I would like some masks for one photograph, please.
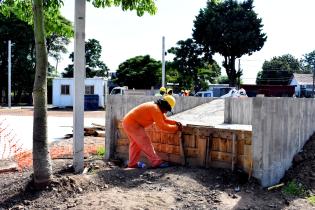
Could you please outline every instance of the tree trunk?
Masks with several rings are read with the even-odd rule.
[[[36,68],[34,86],[33,90],[34,110],[33,137],[33,166],[34,174],[33,179],[35,187],[40,188],[47,186],[50,182],[52,178],[52,169],[47,139],[47,77],[48,61],[46,47],[44,27],[43,4],[43,0],[33,0],[34,28],[36,56]]]
[[[223,66],[226,70],[227,75],[229,79],[229,86],[231,87],[235,87],[236,83],[237,75],[236,76],[235,63],[235,58],[236,60],[235,56],[226,56],[224,57]]]

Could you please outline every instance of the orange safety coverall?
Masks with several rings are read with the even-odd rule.
[[[124,116],[122,124],[125,132],[128,136],[130,142],[129,149],[129,160],[128,167],[136,167],[139,160],[141,151],[143,151],[146,156],[151,163],[151,167],[156,167],[160,165],[162,161],[155,151],[152,144],[150,139],[145,132],[145,128],[151,125],[155,122],[158,127],[163,130],[174,133],[178,132],[178,128],[175,121],[166,118],[165,114],[163,114],[158,105],[153,102],[148,102],[140,105],[134,108],[128,113]]]

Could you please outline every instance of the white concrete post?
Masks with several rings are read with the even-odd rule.
[[[162,86],[165,87],[165,38],[163,35],[162,40]]]
[[[8,108],[11,108],[11,40],[9,40],[8,43]]]
[[[74,100],[74,104],[73,131],[73,164],[75,172],[82,172],[84,167],[84,91],[85,87],[84,83],[85,71],[85,20],[86,0],[75,0],[75,31],[74,54]]]

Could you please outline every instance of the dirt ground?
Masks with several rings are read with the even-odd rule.
[[[0,209],[116,209],[140,209],[175,209],[254,209],[315,209],[307,200],[305,195],[292,196],[284,193],[284,187],[271,190],[261,188],[254,178],[248,179],[247,175],[239,171],[231,172],[230,170],[209,168],[211,169],[191,168],[177,166],[161,169],[129,169],[122,167],[119,161],[105,162],[98,156],[92,156],[86,159],[85,163],[89,170],[87,174],[81,174],[75,175],[72,171],[72,159],[55,159],[53,163],[54,179],[50,186],[42,191],[35,191],[30,184],[32,170],[0,174]],[[315,172],[314,166],[315,138],[312,138],[305,147],[302,153],[296,156],[294,166],[289,170],[284,179],[285,183],[294,180],[304,185],[308,195],[315,193],[314,181],[302,175],[306,173],[308,177]],[[312,153],[312,157],[307,156]]]
[[[32,169],[24,169],[23,171],[0,173],[0,209],[90,209],[137,210],[192,209],[253,209],[315,209],[306,198],[315,194],[315,136],[313,136],[303,149],[294,159],[294,165],[288,171],[282,182],[286,185],[272,190],[262,188],[253,177],[248,180],[248,176],[240,171],[233,172],[229,170],[213,168],[206,169],[177,166],[161,169],[126,169],[119,160],[104,162],[101,157],[88,155],[84,163],[90,170],[85,174],[74,174],[72,170],[72,159],[53,159],[53,170],[54,176],[53,181],[45,190],[36,191],[31,184]],[[285,189],[292,180],[304,188],[303,194],[293,195],[285,193]],[[62,116],[72,114],[72,112],[63,112],[51,110],[47,113]],[[55,142],[56,147],[64,148],[66,143],[73,141],[69,139],[63,142]],[[16,110],[17,115],[24,114],[32,114],[32,110],[22,111]],[[86,137],[85,141],[91,145],[97,142],[90,137]],[[94,115],[106,114],[102,110],[100,113],[94,112],[89,112],[86,114]]]

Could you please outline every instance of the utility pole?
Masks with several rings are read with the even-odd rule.
[[[162,40],[162,87],[165,87],[165,38],[163,35]]]
[[[9,40],[8,43],[8,108],[12,109],[11,108],[11,40]]]
[[[315,64],[313,67],[313,81],[312,92],[312,96],[314,99],[314,94],[315,94],[314,90],[315,86],[314,88],[315,84]]]
[[[239,60],[238,65],[238,69],[239,75],[241,70],[240,58],[239,58],[238,62]],[[237,87],[239,90],[240,86],[240,75],[237,79],[237,83],[238,87]]]
[[[75,0],[75,31],[74,54],[74,103],[73,132],[73,163],[74,169],[76,173],[83,171],[84,165],[84,92],[85,86],[84,81],[85,73],[85,22],[86,4],[86,0]]]

